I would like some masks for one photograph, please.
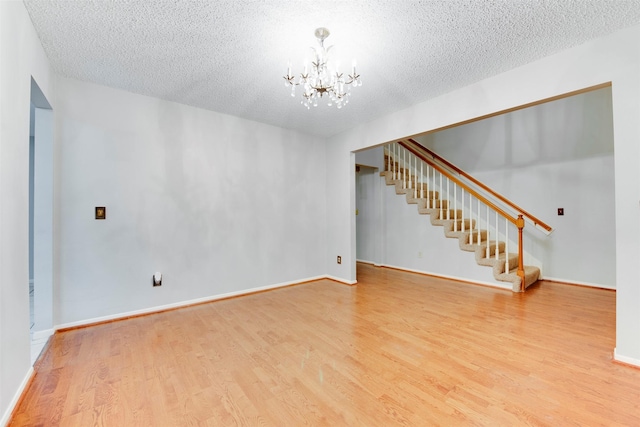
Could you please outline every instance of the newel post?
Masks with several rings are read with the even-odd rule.
[[[520,291],[524,293],[525,287],[525,275],[524,271],[523,250],[523,230],[525,222],[521,213],[516,221],[516,225],[518,229],[518,267],[517,274],[521,279]]]

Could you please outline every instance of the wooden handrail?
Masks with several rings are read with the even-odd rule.
[[[430,156],[454,171],[497,198],[532,221],[536,225],[538,225],[548,232],[553,231],[552,227],[537,218],[506,198],[472,176],[462,170],[437,154],[411,138],[408,138],[408,141],[419,146],[423,150]]]
[[[449,172],[407,144],[403,141],[397,141],[397,143],[416,156],[428,164],[442,174],[446,176],[461,187],[488,206],[515,225],[517,225],[517,219],[493,203],[470,187],[465,183],[456,178]]]

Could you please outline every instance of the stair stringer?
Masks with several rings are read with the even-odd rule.
[[[475,230],[476,220],[465,219],[465,231],[454,231],[454,219],[440,219],[441,211],[445,214],[448,208],[448,201],[439,199],[439,192],[425,188],[429,198],[415,198],[415,189],[406,187],[406,182],[403,186],[403,180],[393,178],[393,173],[389,171],[384,171],[379,174],[384,177],[386,184],[395,186],[395,192],[399,195],[405,194],[407,204],[416,204],[419,214],[429,215],[431,226],[442,226],[445,237],[450,238],[458,238],[460,250],[474,252],[474,258],[478,265],[491,267],[494,278],[499,281],[511,283],[513,292],[519,292],[522,279],[517,275],[518,255],[513,253],[509,253],[508,260],[509,272],[505,274],[505,266],[507,262],[504,252],[505,242],[498,242],[498,247],[501,252],[497,260],[495,257],[495,241],[489,243],[489,258],[487,256],[486,230],[480,230],[480,243],[469,243],[469,223],[474,233],[474,239],[478,230]],[[540,271],[538,267],[530,266],[524,266],[525,276],[525,288],[535,283],[539,279]],[[454,212],[451,208],[449,218],[455,217]],[[435,203],[435,209],[428,206]],[[458,216],[461,216],[461,210],[458,210]],[[441,204],[443,208],[439,209]]]

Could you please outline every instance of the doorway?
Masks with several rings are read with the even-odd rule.
[[[383,160],[384,156],[383,147],[379,146],[362,152],[355,152],[356,169],[355,180],[355,197],[356,219],[355,223],[356,245],[356,261],[379,266],[383,264],[384,253],[383,228],[383,217],[384,213],[381,192],[384,187],[384,180],[380,176],[380,171],[384,169]]]

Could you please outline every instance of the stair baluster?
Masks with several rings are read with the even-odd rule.
[[[454,231],[457,232],[458,230],[458,224],[457,205],[457,188],[458,186],[454,184]]]
[[[464,196],[465,198],[464,188],[461,188],[461,195],[462,221],[462,225],[461,230],[464,234],[465,230],[465,222],[464,215],[465,211]]]
[[[429,208],[430,206],[430,197],[431,199],[430,191],[434,190],[433,189],[433,185],[430,181],[430,169],[429,164],[426,164],[426,174],[427,192],[427,196],[426,207]]]
[[[495,232],[496,230],[495,237],[495,258],[496,262],[499,258],[499,256],[500,250],[499,252],[498,237],[499,237],[498,214],[499,213],[495,212]]]
[[[477,217],[476,236],[476,244],[480,246],[481,240],[480,232],[481,222],[481,204],[479,198],[477,201]]]
[[[435,192],[436,184],[436,169],[432,167],[432,177],[433,189],[434,189],[432,193],[433,204],[429,206],[431,207],[430,208],[437,209],[435,197],[436,196]]]
[[[441,197],[442,195],[442,191],[443,187],[442,182],[442,176],[443,176],[442,172],[439,172],[439,189]],[[439,203],[440,209],[440,213],[439,217],[440,219],[444,219],[443,216],[443,205],[442,200],[440,197],[438,201]]]
[[[397,155],[398,156],[394,157],[394,162],[396,170],[396,179],[400,179],[401,175],[400,174],[400,157],[399,155],[400,151],[400,147],[396,145],[396,146],[395,150]]]
[[[448,201],[450,202],[450,194],[449,187],[450,181],[448,177],[447,176],[447,181],[446,196]],[[450,207],[450,203],[448,203],[446,213],[447,211],[447,220],[451,220],[450,215],[451,211]]]
[[[390,148],[391,154],[393,157],[393,161],[392,163],[390,159],[390,163],[392,166],[392,171],[391,169],[393,181],[394,180],[398,179],[397,178],[395,171],[396,167],[395,163],[396,159],[394,149],[395,151],[395,144],[390,144]]]
[[[414,156],[414,165],[415,177],[414,194],[414,198],[417,198],[417,188],[419,184],[418,182],[418,178],[417,173],[418,175],[417,168],[417,156]]]
[[[489,213],[489,207],[487,204],[486,209],[486,224],[487,228],[486,249],[486,253],[485,257],[490,259],[490,244],[491,240],[490,237],[489,218],[490,218]]]
[[[403,153],[402,162],[402,171],[403,181],[402,179],[403,185],[403,189],[406,189],[406,174],[407,170],[406,165],[406,150],[403,150],[402,153]]]
[[[508,252],[509,240],[508,234],[509,226],[509,222],[505,220],[505,269],[504,273],[509,273],[510,269],[509,258],[509,250]]]
[[[423,170],[424,162],[421,161],[420,166],[420,198],[423,199],[424,197],[424,179]]]
[[[469,193],[469,222],[470,220],[469,227],[469,244],[471,245],[473,242],[473,200],[471,197],[471,193]]]
[[[413,187],[413,179],[412,160],[412,154],[410,151],[408,154],[408,176],[407,181],[408,179],[407,186],[410,191]]]

